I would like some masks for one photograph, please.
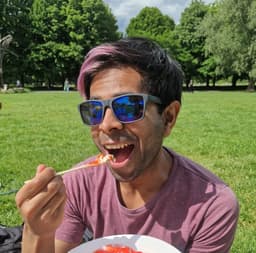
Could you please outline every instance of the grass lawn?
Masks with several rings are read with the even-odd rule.
[[[230,185],[238,197],[240,204],[240,218],[237,232],[233,246],[232,252],[248,253],[255,252],[256,246],[256,192],[255,188],[256,182],[256,93],[236,92],[195,92],[193,93],[184,93],[182,109],[175,128],[170,136],[165,139],[165,144],[180,153],[204,165],[219,176]],[[17,189],[21,186],[23,182],[34,175],[36,166],[41,162],[60,170],[65,169],[87,157],[98,152],[91,141],[89,129],[82,124],[76,105],[81,101],[81,97],[75,92],[33,92],[21,94],[0,94],[0,101],[3,105],[0,114],[0,223],[10,225],[20,224],[21,220],[15,206],[14,200],[15,194],[1,195]]]

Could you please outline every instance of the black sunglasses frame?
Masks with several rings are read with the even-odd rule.
[[[154,103],[157,104],[162,104],[160,98],[149,94],[139,93],[130,93],[126,94],[111,98],[112,99],[102,100],[97,100],[91,99],[93,100],[87,100],[83,102],[78,105],[78,109],[83,122],[85,124],[89,126],[94,126],[98,125],[103,121],[106,109],[109,108],[110,108],[115,116],[119,122],[124,123],[131,123],[137,121],[138,121],[144,118],[145,110],[146,110],[146,106],[149,101]],[[119,119],[115,112],[115,111],[112,106],[113,101],[115,101],[115,100],[123,97],[127,97],[128,96],[141,96],[143,99],[144,103],[143,112],[141,117],[137,119],[129,121],[123,121]],[[102,117],[100,122],[96,124],[88,124],[84,118],[82,111],[83,111],[83,105],[88,103],[89,102],[95,102],[103,104],[102,105],[102,111],[103,109]]]

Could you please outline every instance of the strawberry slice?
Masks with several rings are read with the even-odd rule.
[[[96,250],[94,253],[141,253],[143,252],[133,250],[133,249],[127,246],[115,245],[107,245],[105,246],[101,249]]]

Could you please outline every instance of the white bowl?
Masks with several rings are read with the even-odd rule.
[[[110,244],[115,245],[113,244],[117,244],[130,247],[135,250],[141,251],[144,253],[155,253],[159,252],[164,253],[180,253],[180,251],[178,250],[173,246],[164,241],[161,240],[150,236],[140,235],[127,234],[123,234],[121,235],[116,235],[99,238],[82,244],[68,252],[71,253],[92,253],[96,250],[101,248],[106,245]]]

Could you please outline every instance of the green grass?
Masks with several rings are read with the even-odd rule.
[[[236,92],[195,92],[193,93],[184,93],[182,109],[175,128],[170,137],[165,139],[165,144],[180,153],[204,165],[228,183],[237,195],[240,205],[240,218],[232,252],[248,253],[256,251],[256,203],[255,199],[256,193],[255,187],[256,183],[256,93]],[[98,152],[91,141],[89,129],[81,123],[77,109],[77,104],[81,101],[81,97],[75,92],[66,93],[62,92],[34,92],[21,94],[0,94],[0,101],[3,105],[0,115],[0,192],[7,192],[13,189],[18,189],[24,181],[34,175],[36,166],[40,163],[45,163],[59,170],[67,168],[87,157]],[[21,221],[15,206],[14,200],[15,194],[0,195],[0,223],[11,225],[18,225]]]

